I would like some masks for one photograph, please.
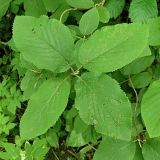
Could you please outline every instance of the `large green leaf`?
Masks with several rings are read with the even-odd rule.
[[[148,20],[147,23],[149,27],[149,45],[153,46],[157,46],[160,45],[160,17],[156,17],[158,18],[153,18]]]
[[[125,5],[125,0],[107,0],[105,6],[109,11],[112,19],[113,17],[116,18],[120,15],[123,10],[123,9]]]
[[[156,17],[158,14],[157,1],[155,0],[132,0],[129,11],[129,17],[130,17],[132,22],[144,22],[150,18]]]
[[[0,0],[0,20],[2,16],[3,18],[3,16],[6,12],[10,4],[10,2],[13,0]]]
[[[71,6],[77,8],[87,9],[93,7],[94,6],[94,2],[91,0],[66,0],[67,3]]]
[[[67,104],[70,90],[70,84],[67,78],[53,78],[55,79],[50,79],[45,81],[39,88],[37,92],[32,96],[30,100],[27,108],[21,120],[20,125],[20,134],[23,139],[31,139],[44,133],[52,126],[54,125],[64,110]]]
[[[135,154],[136,146],[134,142],[126,141],[110,138],[109,139],[108,137],[103,140],[102,141],[94,156],[93,160],[133,160],[134,154]]]
[[[43,2],[43,0],[31,0],[33,1],[29,0],[24,0],[25,15],[38,17],[42,15],[46,15],[47,13],[47,11]]]
[[[88,35],[90,34],[97,29],[99,22],[99,14],[96,8],[93,8],[91,9],[84,14],[83,15],[81,19],[79,24],[79,28],[82,34],[84,35]]]
[[[146,126],[148,133],[150,137],[156,137],[160,136],[160,124],[159,126],[160,120],[160,114],[159,116],[160,110],[160,79],[155,81],[149,86],[149,87],[147,91],[145,93],[142,99],[141,106],[142,117]]]
[[[81,46],[79,50],[79,60],[84,67],[85,68],[91,71],[104,72],[110,72],[120,68],[130,63],[141,55],[148,42],[148,28],[146,25],[134,24],[117,24],[119,25],[111,26],[107,26],[100,30],[98,30],[87,40]],[[137,47],[132,47],[135,46]]]
[[[40,69],[47,69],[55,72],[59,72],[66,71],[69,67],[70,66],[69,62],[72,58],[72,50],[74,46],[74,44],[72,36],[68,28],[66,27],[57,20],[53,19],[49,20],[48,17],[44,16],[40,17],[41,18],[36,18],[28,16],[17,16],[15,19],[14,23],[13,32],[13,37],[17,48],[22,52],[23,56],[26,60],[30,62]]]
[[[110,77],[104,74],[100,75],[95,73],[86,73],[78,80],[75,87],[76,91],[75,107],[79,110],[79,113],[81,118],[85,123],[89,125],[93,125],[94,123],[97,132],[104,134],[108,136],[114,137],[127,140],[131,138],[131,107],[130,103],[128,99],[124,93],[120,88],[117,82]]]
[[[145,160],[160,160],[160,140],[156,139],[151,139],[147,141],[143,146],[142,151],[144,159]]]

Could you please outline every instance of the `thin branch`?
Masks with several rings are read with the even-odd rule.
[[[78,160],[78,159],[77,155],[70,150],[67,150],[67,152]]]
[[[97,149],[95,147],[88,143],[88,147],[89,145],[95,152]]]
[[[70,9],[66,9],[61,15],[60,17],[60,21],[62,24],[62,19],[65,14],[70,11],[74,11],[78,9],[76,8],[68,8]]]
[[[102,6],[105,4],[105,0],[103,0],[99,3],[95,4],[95,7]]]
[[[56,154],[52,148],[52,151],[54,155],[57,160],[60,160]]]
[[[137,135],[138,134],[137,123],[136,122],[136,118],[137,114],[136,116],[138,107],[139,100],[137,92],[133,84],[131,77],[129,75],[129,80],[133,90],[135,94],[136,100],[135,108],[134,109],[133,118],[136,131]]]

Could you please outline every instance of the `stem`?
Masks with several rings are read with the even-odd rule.
[[[8,44],[5,42],[0,41],[0,44],[7,46]]]
[[[136,117],[137,111],[139,100],[137,92],[134,86],[130,76],[129,75],[129,80],[131,85],[136,97],[136,102],[133,115],[134,125],[135,125],[136,133],[138,134],[137,124],[136,121]]]
[[[77,155],[70,150],[67,150],[67,152],[78,160],[78,159]]]
[[[52,148],[52,152],[57,160],[60,160],[56,154]]]
[[[102,6],[105,4],[105,0],[103,0],[99,3],[95,4],[95,7]]]
[[[62,19],[63,17],[67,12],[77,10],[77,8],[70,8],[68,9],[67,9],[61,14],[60,19],[61,24],[62,23]]]

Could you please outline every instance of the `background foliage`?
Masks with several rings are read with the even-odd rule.
[[[160,0],[42,0],[0,0],[0,159],[5,160],[90,160],[159,160],[160,156],[160,78],[160,19],[159,15],[160,7]]]

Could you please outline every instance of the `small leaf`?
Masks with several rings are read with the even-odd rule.
[[[66,0],[67,3],[71,6],[77,8],[87,9],[93,7],[94,6],[94,2],[91,0]]]
[[[0,0],[0,20],[2,16],[3,17],[7,10],[10,4],[10,2],[13,0]]]
[[[53,19],[48,20],[48,17],[44,16],[37,18],[26,16],[17,16],[15,19],[13,29],[13,36],[16,46],[22,54],[25,60],[29,61],[31,63],[40,69],[47,69],[54,72],[62,72],[67,70],[70,66],[70,62],[72,58],[72,52],[74,45],[73,39],[70,30],[65,26],[57,20]]]
[[[109,22],[110,16],[110,14],[106,7],[102,6],[98,7],[97,8],[99,14],[100,22],[105,23]]]
[[[52,126],[54,125],[64,110],[67,104],[70,90],[70,84],[66,77],[64,80],[63,78],[53,78],[55,79],[50,79],[45,81],[39,88],[37,92],[32,96],[30,100],[27,108],[22,118],[21,117],[20,128],[20,134],[23,139],[31,139],[44,133]]]
[[[103,74],[101,75],[94,73],[86,73],[82,75],[82,76],[77,82],[75,86],[76,92],[75,106],[79,111],[80,116],[81,118],[86,124],[91,125],[95,125],[95,128],[98,133],[100,133],[104,134],[108,136],[119,138],[119,139],[130,140],[131,136],[131,105],[128,99],[124,93],[120,88],[117,82],[108,76]]]
[[[42,0],[47,11],[50,12],[55,12],[56,10],[59,6],[60,5],[64,2],[61,0],[56,1],[58,0]]]
[[[72,131],[71,132],[71,133],[67,139],[67,142],[66,142],[68,146],[77,147],[79,147],[84,145],[88,142],[86,142],[84,137],[83,136],[83,132],[85,132],[87,130],[88,126],[83,122],[79,116],[77,116],[74,121],[74,127]]]
[[[155,137],[159,137],[160,135],[160,126],[158,125],[160,122],[159,114],[160,112],[160,94],[159,90],[160,86],[160,79],[155,81],[149,86],[149,87],[147,91],[145,93],[142,99],[141,105],[141,109],[142,117],[146,126],[148,133],[151,138]]]
[[[29,0],[24,0],[25,15],[29,16],[40,17],[42,15],[46,15],[47,13],[47,11],[43,2],[43,0],[31,0],[33,1]]]
[[[147,86],[151,83],[152,79],[152,74],[149,72],[144,72],[131,76],[131,78],[132,82],[135,88],[143,88]],[[131,86],[132,88],[132,86],[129,82],[129,86]]]
[[[8,159],[16,159],[16,160],[20,159],[20,148],[17,148],[14,144],[10,143],[3,143],[3,147],[5,148],[6,152],[8,155]]]
[[[23,100],[28,100],[32,95],[33,94],[36,92],[40,85],[44,82],[45,78],[43,74],[42,73],[38,74],[35,73],[30,71],[27,71],[24,78],[22,79],[21,84],[21,88],[23,92],[24,90],[23,96]]]
[[[58,8],[55,10],[54,14],[51,15],[53,16],[49,17],[55,19],[60,20],[61,18],[61,22],[64,23],[67,19],[69,15],[70,12],[66,10],[70,9],[70,7],[67,3],[67,2],[64,1],[66,0],[61,0],[63,1],[59,2]],[[65,14],[62,13],[66,12],[65,13]]]
[[[117,18],[122,12],[125,5],[125,0],[107,0],[105,6],[108,10],[110,12],[111,18]]]
[[[91,9],[84,14],[81,19],[79,24],[79,28],[82,34],[84,35],[88,35],[92,33],[94,31],[95,31],[99,24],[99,16],[98,12],[96,8],[93,8]]]
[[[141,23],[145,22],[150,18],[156,17],[158,14],[157,1],[155,0],[132,0],[129,10],[129,17],[130,17],[132,22],[143,22]]]
[[[158,139],[151,139],[147,141],[143,146],[142,151],[144,159],[145,160],[159,160],[160,158],[160,149],[159,151],[160,145],[160,140]]]
[[[109,26],[105,27],[100,30],[98,30],[87,40],[80,46],[79,53],[79,60],[83,67],[89,70],[89,71],[98,72],[111,72],[125,66],[126,65],[130,63],[141,55],[148,42],[148,28],[146,25],[134,24],[117,24],[119,25]],[[137,46],[135,47],[133,49],[133,46]]]
[[[136,147],[134,142],[120,140],[107,137],[103,140],[102,141],[95,154],[93,160],[133,160],[133,159],[135,153]]]
[[[121,69],[121,71],[124,75],[128,75],[140,73],[142,71],[143,71],[153,63],[155,57],[152,55],[151,56],[147,56],[139,58],[133,61],[133,62]]]
[[[48,132],[46,134],[46,138],[47,142],[51,145],[49,146],[56,147],[58,148],[59,146],[59,139],[54,129],[52,129],[48,130]]]

